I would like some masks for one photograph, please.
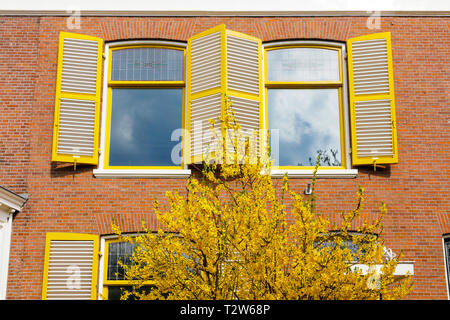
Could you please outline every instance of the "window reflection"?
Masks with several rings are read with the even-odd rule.
[[[450,290],[450,237],[448,237],[444,239],[444,244],[446,259],[447,277],[449,292]]]
[[[343,250],[347,249],[349,250],[354,262],[359,261],[361,257],[367,253],[367,246],[371,243],[369,242],[378,236],[374,234],[365,234],[351,231],[344,235],[340,232],[331,232],[327,235],[323,235],[328,239],[327,241],[321,240],[314,241],[314,245],[317,249],[322,250],[326,248],[329,248],[333,250],[337,247],[338,243],[340,243],[339,247]]]
[[[182,116],[182,88],[171,89],[149,88],[137,89],[113,88],[111,98],[110,148],[109,153],[109,166],[174,166],[179,164],[173,163],[171,156],[172,150],[179,141],[171,141],[172,131],[181,128]]]
[[[268,99],[269,129],[279,129],[279,162],[275,162],[275,166],[314,166],[319,152],[321,155],[321,166],[341,166],[340,122],[339,99],[338,89],[268,89]]]
[[[133,286],[110,286],[108,289],[108,300],[120,300],[123,295],[125,291],[132,292],[133,292]],[[152,290],[156,290],[156,287],[151,285],[146,285],[148,286],[143,286],[140,288],[138,290],[140,294],[149,294]],[[137,300],[135,295],[131,294],[128,298],[127,300]]]
[[[122,49],[114,50],[112,54],[112,61],[111,80],[134,81],[183,81],[183,57],[184,53],[182,50],[159,48],[130,48],[128,49]]]
[[[119,261],[126,265],[131,265],[131,259],[134,251],[135,245],[127,242],[114,242],[109,244],[108,261],[108,265],[107,280],[125,280],[125,271],[123,267],[119,263]]]
[[[270,81],[297,81],[301,82],[318,81],[339,81],[339,54],[337,50],[331,50],[319,48],[288,48],[280,50],[271,50],[267,51],[267,67],[268,75],[267,79]]]

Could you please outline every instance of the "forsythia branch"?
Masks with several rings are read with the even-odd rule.
[[[342,214],[341,226],[331,225],[325,214],[317,213],[316,176],[320,161],[318,157],[312,181],[312,196],[307,200],[290,188],[287,175],[283,178],[281,188],[274,186],[270,176],[271,162],[268,154],[260,153],[256,163],[250,161],[250,154],[256,152],[248,146],[243,148],[234,147],[234,153],[243,150],[244,154],[237,154],[235,158],[246,161],[227,163],[218,158],[203,165],[200,179],[192,177],[187,181],[185,195],[168,193],[169,208],[163,212],[158,203],[154,207],[161,227],[157,232],[145,227],[145,232],[134,238],[123,236],[118,225],[113,224],[113,230],[121,240],[136,244],[131,263],[123,266],[126,272],[126,279],[134,286],[132,291],[126,291],[122,298],[135,297],[141,299],[380,299],[398,299],[408,294],[412,288],[411,276],[407,276],[399,281],[393,275],[399,260],[383,257],[382,218],[387,211],[384,202],[380,208],[380,217],[371,222],[365,222],[354,232],[352,225],[361,215],[365,191],[360,187],[357,192],[355,209]],[[220,131],[235,130],[238,138],[240,128],[232,111],[225,113],[220,120]],[[382,265],[381,274],[371,271],[366,273],[352,268],[358,264]],[[224,140],[217,138],[218,150],[227,150]],[[218,152],[216,157],[223,157],[222,153]]]

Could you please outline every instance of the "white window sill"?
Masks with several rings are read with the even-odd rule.
[[[149,169],[145,170],[127,169],[111,169],[107,170],[103,169],[96,169],[92,171],[96,178],[188,178],[191,174],[191,170],[175,170],[165,169],[153,170]]]
[[[144,170],[140,169],[96,169],[92,171],[96,178],[188,178],[191,174],[191,170],[175,170],[165,169],[154,170],[148,169]],[[317,178],[356,178],[358,173],[358,169],[340,169],[320,170],[317,171]],[[312,178],[313,174],[313,169],[287,169],[285,170],[271,170],[271,176],[275,178],[282,178],[286,172],[289,178]]]
[[[414,275],[414,262],[408,261],[400,261],[397,265],[393,275],[395,277],[403,277],[407,275],[407,274]],[[362,274],[366,274],[369,270],[370,266],[363,264],[356,264],[351,266],[351,269],[354,270],[358,269],[361,270]],[[376,271],[376,273],[381,273],[381,268],[384,266],[378,264],[373,266]]]
[[[318,178],[356,178],[358,174],[358,169],[318,169],[316,176]],[[276,178],[279,177],[283,177],[286,172],[289,178],[312,178],[314,170],[312,169],[287,169],[285,170],[271,170],[271,176]]]

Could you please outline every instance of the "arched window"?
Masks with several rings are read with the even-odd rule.
[[[108,72],[104,169],[181,169],[181,147],[177,150],[179,154],[174,154],[177,145],[181,141],[171,138],[174,132],[183,128],[184,83],[184,48],[158,45],[135,45],[113,47],[109,49],[110,57]]]
[[[103,285],[102,294],[104,299],[113,300],[119,300],[121,297],[124,290],[132,291],[132,285],[131,281],[127,280],[125,276],[125,270],[119,262],[126,265],[131,265],[133,253],[136,245],[125,241],[120,241],[116,239],[105,239],[104,260],[103,268],[104,272],[102,281]],[[147,292],[153,288],[152,283],[148,282],[139,289],[142,291]],[[134,297],[130,295],[129,299],[133,299]]]
[[[315,166],[317,157],[320,153],[321,158],[320,165],[336,169],[341,168],[346,168],[345,110],[344,97],[346,86],[344,79],[343,62],[343,52],[344,46],[341,44],[305,42],[295,42],[284,45],[276,45],[266,46],[265,55],[265,80],[267,115],[267,126],[271,131],[272,154],[276,165],[283,169],[310,168]]]
[[[444,237],[444,243],[445,259],[446,269],[447,281],[449,296],[450,298],[450,235],[448,235]]]

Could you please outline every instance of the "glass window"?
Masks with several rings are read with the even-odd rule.
[[[125,275],[123,267],[119,263],[119,261],[126,265],[130,265],[135,245],[131,244],[127,242],[113,242],[109,244],[108,256],[108,260],[107,279],[110,280],[125,280]]]
[[[173,166],[172,150],[179,141],[171,141],[172,132],[181,127],[182,112],[181,108],[183,90],[178,88],[170,89],[147,88],[141,89],[113,88],[111,98],[110,147],[109,166]]]
[[[367,246],[369,243],[370,237],[378,238],[378,236],[374,234],[372,235],[364,234],[356,232],[348,232],[346,236],[344,236],[339,232],[331,232],[328,235],[330,240],[322,242],[319,241],[315,242],[315,246],[322,250],[322,249],[327,247],[332,249],[336,248],[338,241],[336,240],[340,239],[340,243],[339,247],[344,250],[345,249],[349,250],[354,261],[358,261],[360,256],[366,254],[366,250],[364,246]],[[358,240],[356,240],[356,237],[363,237]]]
[[[327,48],[317,47],[299,47],[270,48],[266,49],[266,98],[268,109],[268,124],[271,134],[271,148],[275,166],[284,167],[315,167],[317,156],[321,156],[320,166],[333,167],[344,167],[343,146],[343,134],[342,121],[343,117],[342,96],[343,85],[341,64],[342,52],[340,47]]]
[[[171,49],[149,47],[147,48],[137,48],[114,50],[112,53],[112,67],[111,80],[134,81],[183,81],[183,51]]]
[[[125,290],[126,291],[131,292],[134,288],[131,286],[110,286],[108,290],[108,300],[120,300]],[[139,293],[142,294],[148,294],[151,290],[155,288],[156,287],[149,285],[151,286],[143,286],[139,289]],[[127,300],[136,300],[136,298],[134,295],[130,295]]]
[[[106,276],[104,279],[103,295],[109,300],[119,300],[125,290],[130,292],[133,288],[131,282],[125,278],[125,270],[119,263],[119,261],[126,265],[131,265],[133,253],[135,249],[136,245],[128,242],[119,242],[115,240],[107,240],[106,243],[107,251],[105,255],[105,270]],[[156,287],[150,283],[146,283],[137,290],[141,293],[148,293]],[[133,295],[129,295],[128,300],[134,300],[137,298]]]
[[[447,273],[447,277],[448,289],[450,293],[450,237],[448,237],[444,239],[444,246],[446,263]]]
[[[339,116],[339,98],[338,89],[270,89],[268,93],[269,117],[269,129],[278,129],[279,147],[279,163],[273,165],[290,166],[315,166],[317,157],[320,152],[323,165],[336,166],[341,166],[341,151]]]
[[[177,133],[183,126],[184,66],[184,48],[166,48],[155,46],[143,46],[128,48],[110,48],[111,64],[108,86],[107,130],[106,137],[106,150],[104,167],[108,169],[161,168],[181,168],[181,135]]]
[[[271,50],[267,52],[267,59],[268,81],[339,81],[340,76],[339,67],[339,52],[336,50],[330,50],[319,48],[314,48],[306,47],[304,48],[290,48],[279,50]]]

